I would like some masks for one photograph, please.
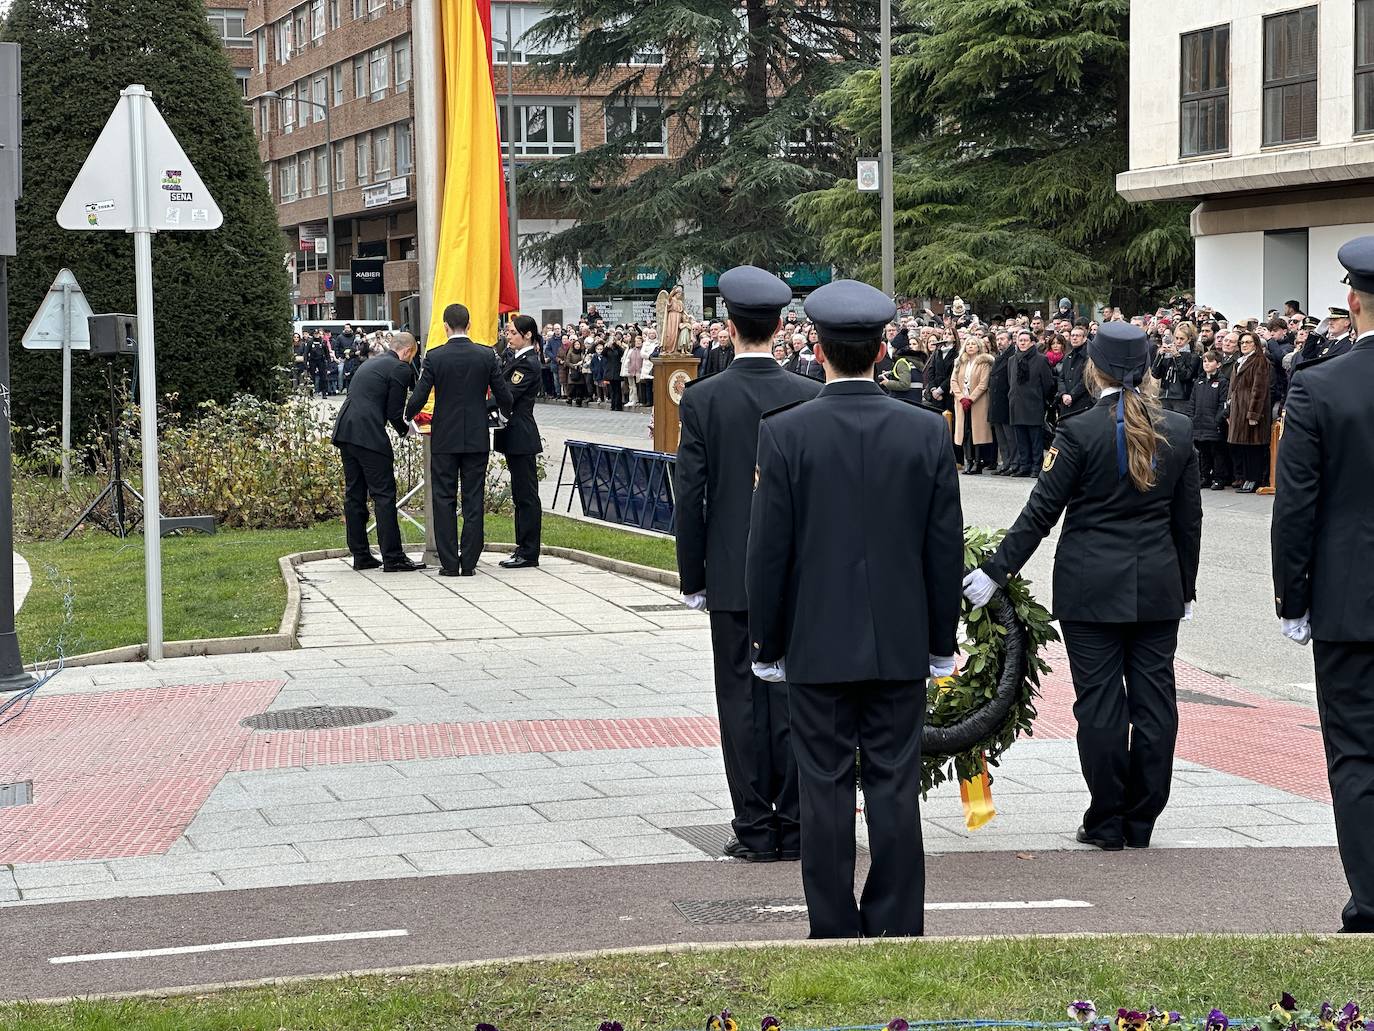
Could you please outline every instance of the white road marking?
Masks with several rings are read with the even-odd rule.
[[[943,910],[947,911],[980,910],[1025,910],[1093,908],[1093,904],[1082,900],[1055,899],[1051,900],[1038,900],[930,902],[924,906],[927,911]],[[806,913],[807,907],[803,904],[784,905],[753,906],[755,911],[763,913]]]
[[[408,936],[408,929],[388,929],[382,930],[313,935],[268,939],[223,942],[200,945],[53,957],[49,959],[50,964],[65,964],[102,961],[136,959],[274,947],[289,945],[327,943],[343,941],[381,939]]]

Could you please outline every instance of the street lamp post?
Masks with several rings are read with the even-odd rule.
[[[895,271],[894,184],[892,136],[891,35],[892,27],[891,0],[880,0],[880,91],[881,121],[881,193],[880,197],[882,285],[883,292],[893,297],[895,290]]]

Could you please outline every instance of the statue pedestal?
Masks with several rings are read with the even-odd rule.
[[[654,449],[659,452],[675,454],[678,448],[680,434],[679,405],[684,391],[688,383],[697,378],[699,360],[691,355],[669,354],[653,358],[654,406]]]

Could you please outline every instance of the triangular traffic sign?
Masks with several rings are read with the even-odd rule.
[[[146,228],[155,231],[202,230],[220,228],[223,215],[153,102],[150,94],[139,84],[125,89],[56,215],[62,229],[127,231]],[[134,196],[135,185],[132,164],[132,125],[135,104],[141,109],[146,160],[146,183],[141,185],[147,199],[148,226],[135,225]]]
[[[93,313],[74,275],[70,270],[63,268],[58,274],[23,337],[22,344],[25,349],[62,349],[64,321],[68,327],[70,346],[76,350],[89,350],[88,319]],[[64,310],[64,286],[70,286],[70,311]]]

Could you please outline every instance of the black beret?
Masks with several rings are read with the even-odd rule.
[[[1123,322],[1107,322],[1100,326],[1098,332],[1087,344],[1090,359],[1102,372],[1129,387],[1136,385],[1143,379],[1149,364],[1149,338],[1142,328]]]
[[[747,318],[776,319],[780,313],[792,300],[792,289],[780,278],[760,268],[752,266],[740,266],[731,269],[720,275],[718,282],[719,291],[731,314]]]
[[[867,284],[852,280],[838,280],[818,288],[809,295],[804,304],[805,313],[814,324],[823,342],[828,340],[840,343],[876,343],[882,335],[883,328],[895,318],[897,309],[893,300],[881,291]]]

